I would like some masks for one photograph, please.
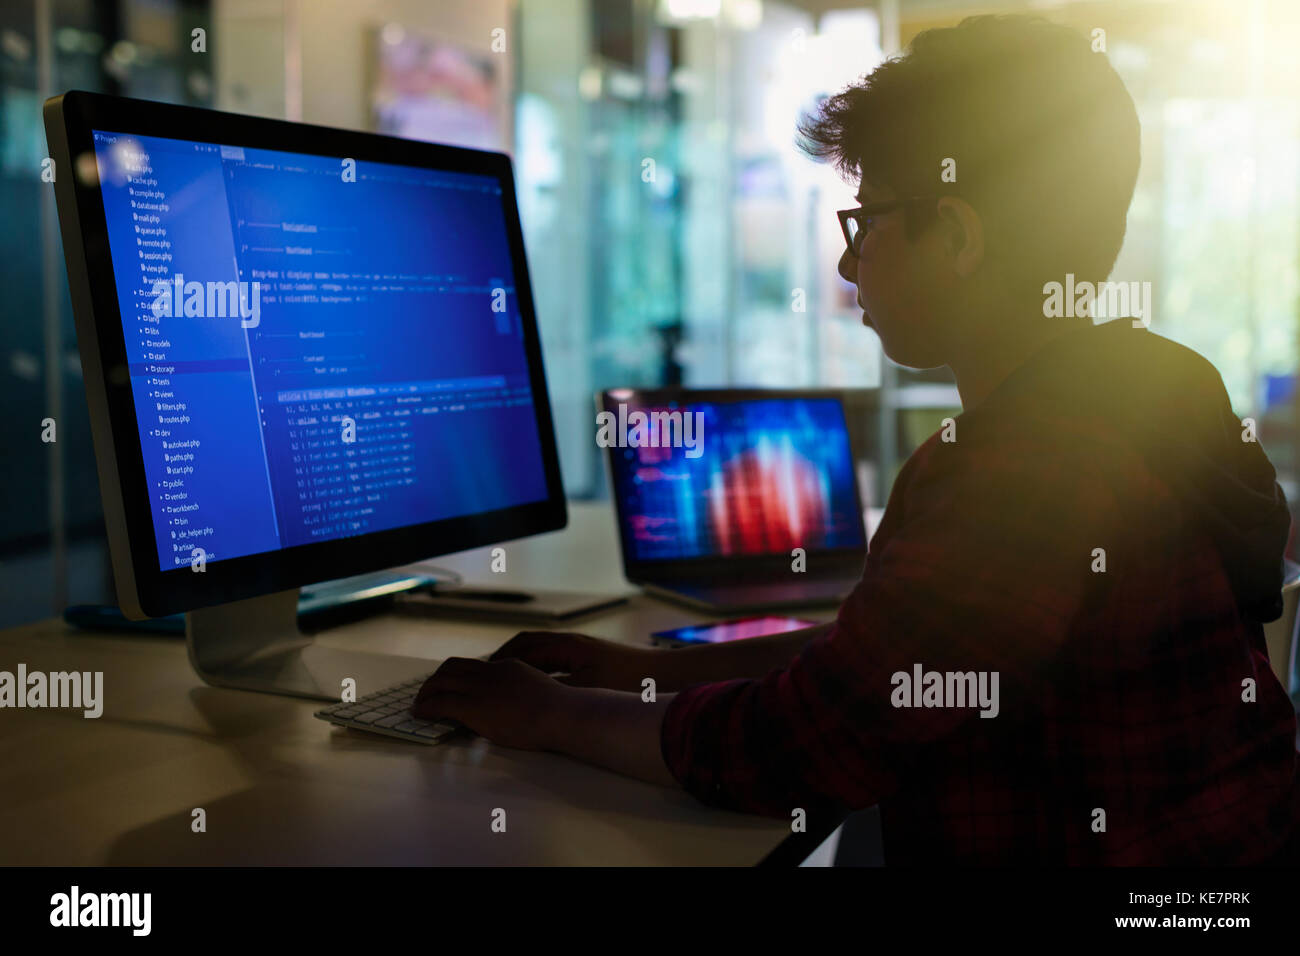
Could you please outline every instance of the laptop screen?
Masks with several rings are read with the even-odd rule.
[[[859,511],[854,466],[842,404],[833,397],[787,397],[721,401],[689,401],[661,406],[643,404],[634,392],[621,412],[613,396],[628,393],[608,393],[605,408],[618,415],[679,411],[695,425],[685,433],[690,440],[635,447],[635,440],[610,449],[614,489],[630,558],[637,562],[741,556],[788,555],[797,547],[807,552],[865,548],[863,520]]]

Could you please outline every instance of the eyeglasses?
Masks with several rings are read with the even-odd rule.
[[[838,216],[849,253],[854,257],[858,256],[862,243],[871,227],[873,218],[886,214],[900,207],[909,207],[921,203],[933,201],[935,197],[916,196],[873,203],[853,209],[837,211]]]

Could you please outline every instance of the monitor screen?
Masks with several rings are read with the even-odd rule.
[[[835,398],[783,398],[731,401],[704,401],[660,406],[638,403],[634,392],[626,413],[678,410],[696,416],[696,448],[664,442],[650,447],[612,447],[609,454],[625,539],[635,561],[648,561],[786,554],[799,547],[807,552],[865,548],[863,520],[859,512],[854,466],[842,404]],[[616,393],[607,393],[605,408],[612,411],[617,405]]]
[[[198,548],[208,562],[539,502],[548,494],[500,182],[491,176],[96,130],[93,139],[160,569],[190,566]]]

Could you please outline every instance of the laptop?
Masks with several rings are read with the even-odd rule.
[[[610,389],[598,395],[597,442],[608,450],[609,473],[626,577],[648,593],[715,613],[839,604],[860,578],[868,548],[862,506],[842,400],[838,392],[824,390],[678,389]]]

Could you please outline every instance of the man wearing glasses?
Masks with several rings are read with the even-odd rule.
[[[1029,17],[981,17],[919,35],[908,52],[830,100],[802,128],[805,148],[858,184],[858,207],[839,213],[846,245],[838,266],[891,359],[907,367],[952,369],[964,407],[953,428],[924,442],[899,473],[860,581],[832,625],[790,635],[675,651],[638,650],[571,634],[522,634],[490,662],[451,661],[429,681],[420,704],[507,745],[556,750],[651,781],[682,786],[708,804],[787,818],[803,809],[811,827],[851,810],[880,805],[887,863],[1249,864],[1286,859],[1297,828],[1295,711],[1268,664],[1261,623],[1277,619],[1289,514],[1272,466],[1233,413],[1219,375],[1205,359],[1125,318],[1104,324],[1046,314],[1043,289],[1054,281],[1104,282],[1120,249],[1139,164],[1139,126],[1132,100],[1105,57],[1074,31]],[[996,707],[975,707],[973,687],[996,687]],[[643,703],[637,692],[646,676],[658,682],[658,702]]]

